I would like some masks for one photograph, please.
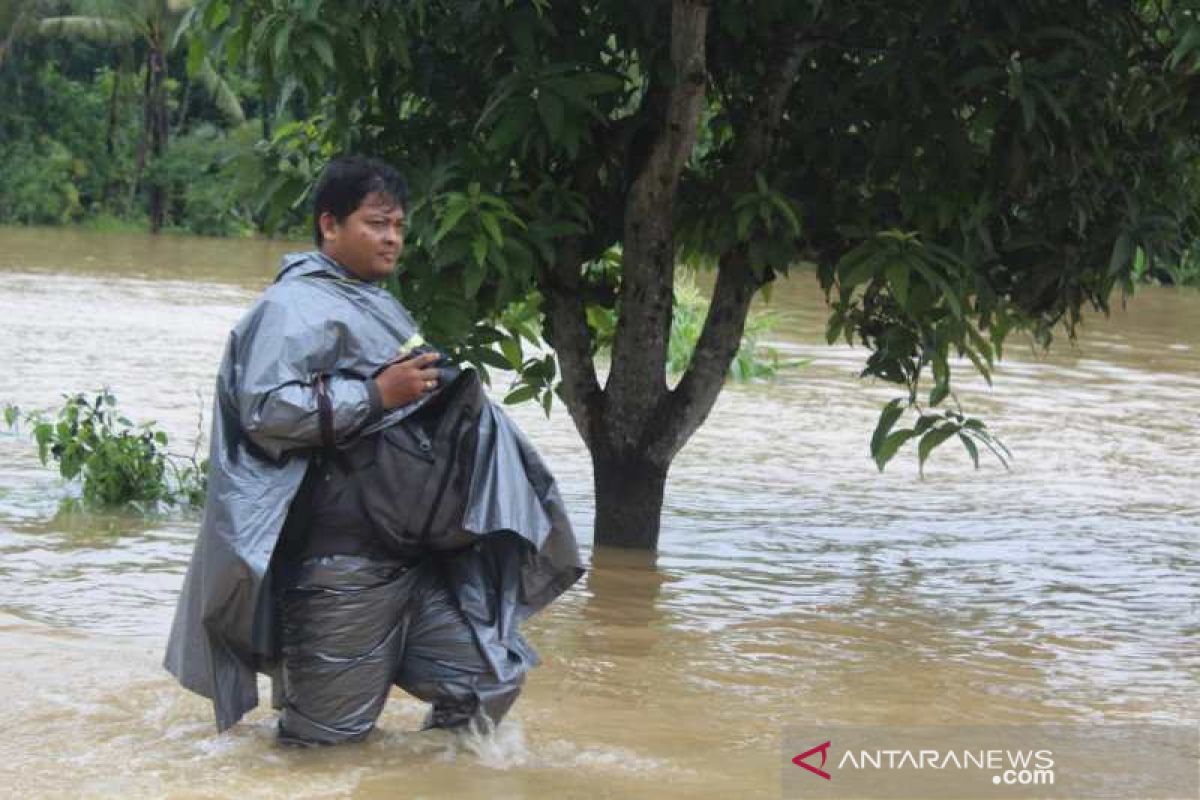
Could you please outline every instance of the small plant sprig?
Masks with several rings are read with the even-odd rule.
[[[64,395],[65,404],[54,417],[38,411],[23,414],[20,408],[10,403],[4,404],[3,419],[12,432],[22,419],[29,425],[43,466],[53,458],[63,478],[70,480],[81,479],[84,502],[90,505],[152,507],[163,504],[203,505],[206,488],[207,461],[197,462],[195,450],[188,459],[167,452],[168,436],[152,422],[136,424],[118,412],[115,397],[106,386],[90,398],[85,394]]]

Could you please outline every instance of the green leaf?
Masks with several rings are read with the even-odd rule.
[[[889,402],[882,411],[875,430],[871,438],[870,451],[873,457],[877,458],[880,448],[896,422],[902,415],[905,409],[905,398],[896,398]]]
[[[885,268],[885,277],[897,302],[903,307],[907,305],[909,286],[909,279],[910,271],[908,265],[901,261],[894,261]]]
[[[865,259],[850,261],[845,258],[838,264],[839,284],[846,289],[868,282],[875,275],[881,254],[876,251],[870,253]]]
[[[921,276],[925,278],[931,287],[938,289],[955,317],[963,318],[963,307],[954,289],[949,282],[929,266],[917,259],[913,259],[911,263]]]
[[[529,400],[537,396],[538,391],[537,387],[529,385],[522,385],[505,396],[503,402],[508,405],[512,405]]]
[[[502,152],[510,148],[525,133],[529,123],[528,109],[521,109],[512,111],[504,115],[492,131],[487,142],[487,147],[494,151]]]
[[[508,360],[501,354],[489,348],[477,348],[471,351],[473,356],[479,361],[489,366],[504,370],[510,370],[511,366]]]
[[[914,430],[915,434],[919,435],[923,434],[933,426],[937,422],[944,418],[935,414],[923,414],[918,420]]]
[[[975,444],[966,434],[959,432],[958,435],[964,447],[972,459],[974,464],[975,469],[979,469],[979,455],[977,446]]]
[[[558,143],[562,137],[565,112],[562,100],[552,92],[543,87],[540,91],[537,101],[538,112],[552,141]]]
[[[885,466],[894,456],[899,448],[917,433],[912,429],[901,429],[891,433],[885,438],[875,454],[874,460],[880,472],[884,470]]]
[[[978,372],[982,375],[989,386],[992,386],[992,377],[990,369],[974,350],[967,348],[963,350]]]
[[[520,341],[520,336],[505,339],[500,342],[501,350],[507,360],[508,365],[504,368],[518,370],[523,362],[523,353]]]
[[[292,21],[286,20],[280,26],[274,37],[272,54],[276,65],[282,65],[285,61],[285,57],[290,47],[291,41]]]
[[[435,246],[454,228],[469,209],[470,205],[460,197],[456,197],[447,203],[446,209],[432,243]]]
[[[1034,98],[1031,93],[1027,91],[1023,91],[1019,98],[1022,111],[1025,133],[1031,133],[1036,122],[1036,106]]]
[[[769,200],[780,212],[788,224],[793,236],[799,236],[801,232],[801,228],[800,221],[790,204],[783,196],[773,191],[769,196]]]
[[[331,71],[336,71],[336,65],[331,43],[324,34],[315,34],[311,40],[311,46],[316,52],[318,57],[325,66]]]
[[[952,423],[947,423],[937,428],[932,430],[924,435],[919,442],[918,447],[919,471],[923,474],[923,467],[930,453],[938,446],[960,430],[960,426]]]
[[[220,28],[228,18],[230,14],[230,7],[227,0],[211,0],[204,9],[204,27],[210,30],[215,30]]]
[[[1200,49],[1200,24],[1193,22],[1181,38],[1170,54],[1167,62],[1169,67],[1173,70],[1192,50]]]
[[[486,269],[485,262],[479,256],[478,250],[475,251],[476,260],[466,266],[464,276],[464,293],[467,298],[472,298],[476,296],[486,276]],[[475,244],[483,243],[486,254],[486,243],[479,239]]]
[[[839,337],[842,331],[843,323],[842,317],[834,316],[828,321],[826,331],[826,340],[828,344],[832,345]]]
[[[936,406],[946,399],[949,394],[949,382],[948,381],[938,381],[930,392],[929,401],[929,406]]]
[[[929,406],[937,406],[948,396],[950,385],[950,368],[945,356],[940,353],[935,353],[932,363],[935,384],[930,393],[929,400]]]
[[[750,224],[754,216],[754,208],[747,206],[738,211],[736,217],[736,236],[738,241],[742,241],[746,240]]]
[[[1108,267],[1108,273],[1110,277],[1115,277],[1129,264],[1132,253],[1132,242],[1128,232],[1122,232],[1115,242],[1112,250]]]
[[[188,40],[186,71],[189,76],[195,76],[198,71],[205,56],[205,49],[201,41],[194,37]]]
[[[481,222],[484,228],[491,237],[498,247],[503,247],[504,241],[496,216],[487,212],[482,212],[479,216]]]

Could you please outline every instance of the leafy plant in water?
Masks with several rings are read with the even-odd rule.
[[[195,506],[203,504],[206,488],[207,461],[197,462],[195,453],[189,458],[174,456],[167,451],[168,435],[150,422],[136,424],[117,411],[115,396],[105,387],[90,399],[84,394],[64,395],[65,403],[54,418],[40,411],[23,414],[17,406],[8,403],[4,408],[4,423],[13,430],[22,418],[29,424],[43,466],[53,459],[66,480],[82,479],[83,500],[89,504],[108,506],[128,505],[153,506],[159,503],[184,503]]]
[[[677,278],[674,291],[674,307],[667,363],[668,372],[673,375],[682,374],[688,367],[703,329],[709,306],[690,273],[684,273]],[[779,317],[771,311],[758,311],[748,315],[739,348],[730,366],[729,377],[738,382],[773,378],[781,369],[802,367],[808,363],[806,359],[783,361],[776,349],[761,344],[761,339],[773,329]]]
[[[688,369],[708,313],[709,303],[697,285],[693,273],[680,269],[675,282],[672,323],[667,358],[667,372],[671,375],[680,375]],[[729,377],[738,382],[773,378],[781,369],[802,367],[808,363],[807,359],[781,360],[778,350],[762,345],[761,339],[773,329],[778,320],[777,315],[769,311],[757,311],[748,315],[739,348],[729,368]],[[598,350],[603,351],[611,348],[616,329],[617,309],[600,305],[588,305],[587,320]],[[620,253],[609,253],[592,267],[595,274],[604,273],[607,277],[596,280],[615,282]]]

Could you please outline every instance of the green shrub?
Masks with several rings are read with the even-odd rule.
[[[244,198],[245,190],[238,176],[245,166],[241,163],[252,150],[252,146],[226,134],[208,123],[200,125],[185,135],[171,141],[165,155],[148,170],[147,180],[156,180],[167,187],[169,223],[172,227],[196,234],[221,236],[244,235],[253,231],[253,221]]]
[[[677,277],[674,293],[674,310],[668,354],[668,372],[679,375],[687,369],[702,331],[708,311],[709,303],[696,285],[694,277],[690,272]],[[761,343],[761,339],[772,331],[778,318],[772,311],[755,311],[748,315],[740,346],[730,366],[729,377],[738,382],[773,378],[780,369],[800,367],[809,362],[803,360],[782,361],[777,350]]]
[[[105,388],[90,399],[84,394],[64,395],[65,404],[53,418],[37,411],[23,416],[31,426],[41,462],[45,465],[52,459],[57,463],[61,476],[68,480],[81,479],[84,503],[100,506],[132,505],[146,507],[179,502],[197,506],[204,502],[207,463],[170,455],[167,450],[168,435],[150,423],[135,424],[116,411],[116,398]],[[4,419],[10,429],[15,429],[22,415],[17,407],[10,404],[4,407]]]
[[[0,220],[9,220],[29,224],[61,224],[77,219],[83,211],[79,190],[75,182],[81,167],[64,145],[47,137],[39,137],[36,141],[29,143],[15,143],[0,149]]]

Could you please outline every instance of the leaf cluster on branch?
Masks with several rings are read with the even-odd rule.
[[[881,469],[904,441],[916,441],[920,463],[940,443],[957,437],[974,459],[980,443],[1004,454],[979,421],[941,406],[953,397],[951,359],[963,356],[987,379],[1008,335],[1024,329],[1045,345],[1059,326],[1072,336],[1086,308],[1107,311],[1114,293],[1131,290],[1136,264],[1179,263],[1197,238],[1200,27],[1195,2],[1094,0],[858,0],[651,0],[417,0],[401,3],[336,0],[200,0],[193,14],[197,41],[255,65],[306,138],[282,129],[271,146],[278,157],[280,208],[296,205],[322,161],[341,151],[365,151],[404,165],[414,186],[412,238],[397,292],[440,341],[482,362],[521,345],[521,333],[503,327],[504,312],[533,295],[558,367],[532,359],[521,396],[547,403],[555,386],[593,453],[640,454],[665,466],[707,416],[741,339],[751,299],[762,286],[801,263],[813,263],[830,303],[829,337],[867,346],[864,375],[902,386],[904,394],[884,409],[871,451]],[[665,382],[676,261],[717,269],[713,298],[691,362],[675,388]],[[600,334],[613,338],[613,368],[601,387],[592,362]],[[600,331],[597,304],[618,314],[615,330]],[[596,267],[619,244],[624,255],[615,271]],[[907,409],[918,416],[913,427],[891,430]]]

